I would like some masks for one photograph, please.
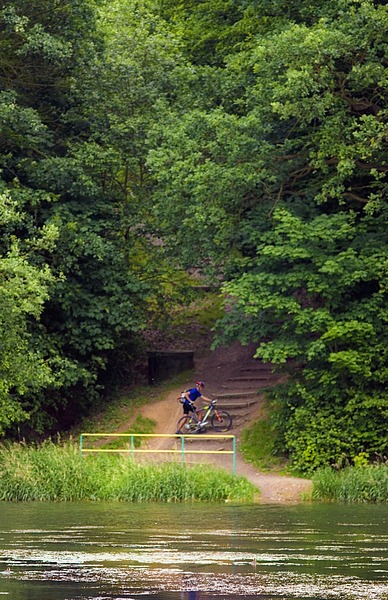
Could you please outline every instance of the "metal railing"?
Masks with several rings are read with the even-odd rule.
[[[199,435],[163,434],[129,433],[82,433],[80,436],[80,452],[81,456],[87,453],[114,453],[129,454],[133,460],[135,454],[151,454],[156,453],[160,454],[164,453],[169,454],[180,454],[182,464],[185,464],[185,457],[189,454],[202,454],[233,455],[233,474],[236,475],[236,437],[233,435],[225,435],[221,434],[213,435],[200,435],[201,440],[207,439],[211,440],[228,439],[232,440],[232,450],[201,450],[187,449],[185,441],[191,439],[198,441]],[[169,438],[173,439],[180,438],[180,449],[161,449],[143,448],[135,447],[135,438]],[[129,438],[129,448],[85,448],[84,443],[85,438]]]

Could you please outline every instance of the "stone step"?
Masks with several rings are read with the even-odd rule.
[[[244,373],[245,372],[267,372],[272,374],[272,366],[271,366],[267,364],[262,364],[258,363],[258,364],[253,365],[250,367],[244,367],[240,369],[240,372]]]
[[[242,391],[240,392],[230,392],[218,394],[217,397],[218,400],[231,399],[238,399],[243,398],[241,399],[256,397],[258,392],[254,391]]]
[[[251,399],[253,400],[231,401],[224,401],[218,406],[217,404],[217,406],[220,410],[224,409],[228,411],[234,409],[243,409],[248,408],[255,405],[258,401],[259,400],[255,400]]]
[[[241,388],[251,388],[255,386],[261,386],[270,380],[268,378],[264,379],[241,380],[236,378],[231,378],[225,380],[221,387],[225,387],[227,388],[231,386],[237,386],[237,385]]]
[[[246,393],[253,393],[257,394],[269,387],[268,385],[259,385],[261,384],[253,385],[247,385],[243,386],[239,385],[235,385],[229,384],[231,385],[225,385],[219,386],[220,390],[220,394],[229,393],[234,393],[242,395]]]
[[[230,399],[228,398],[237,399],[244,399],[257,398],[261,394],[271,388],[263,388],[259,389],[255,387],[252,389],[248,389],[244,388],[244,390],[238,389],[237,388],[234,390],[230,388],[224,395],[224,390],[221,390],[217,397],[221,400],[222,399]],[[232,395],[234,391],[236,391],[236,394]]]
[[[246,382],[250,382],[267,380],[273,378],[273,375],[269,373],[268,374],[262,373],[264,374],[250,375],[252,376],[234,377],[228,378],[227,381]]]

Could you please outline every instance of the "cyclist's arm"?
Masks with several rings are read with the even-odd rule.
[[[186,402],[188,402],[193,410],[195,411],[196,409],[194,402],[190,399],[190,393],[188,392],[185,393]]]
[[[200,399],[204,401],[206,403],[211,403],[212,400],[211,399],[206,397],[203,395],[201,395]]]

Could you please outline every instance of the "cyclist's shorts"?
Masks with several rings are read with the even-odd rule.
[[[194,412],[194,411],[190,403],[189,402],[185,402],[183,405],[183,410],[184,414],[189,414],[190,412]]]

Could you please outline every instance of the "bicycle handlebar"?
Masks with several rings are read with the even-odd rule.
[[[217,402],[218,400],[216,399],[214,399],[210,401],[209,406],[214,406]],[[194,411],[198,411],[197,410],[193,402],[191,401],[189,401],[190,405]]]

